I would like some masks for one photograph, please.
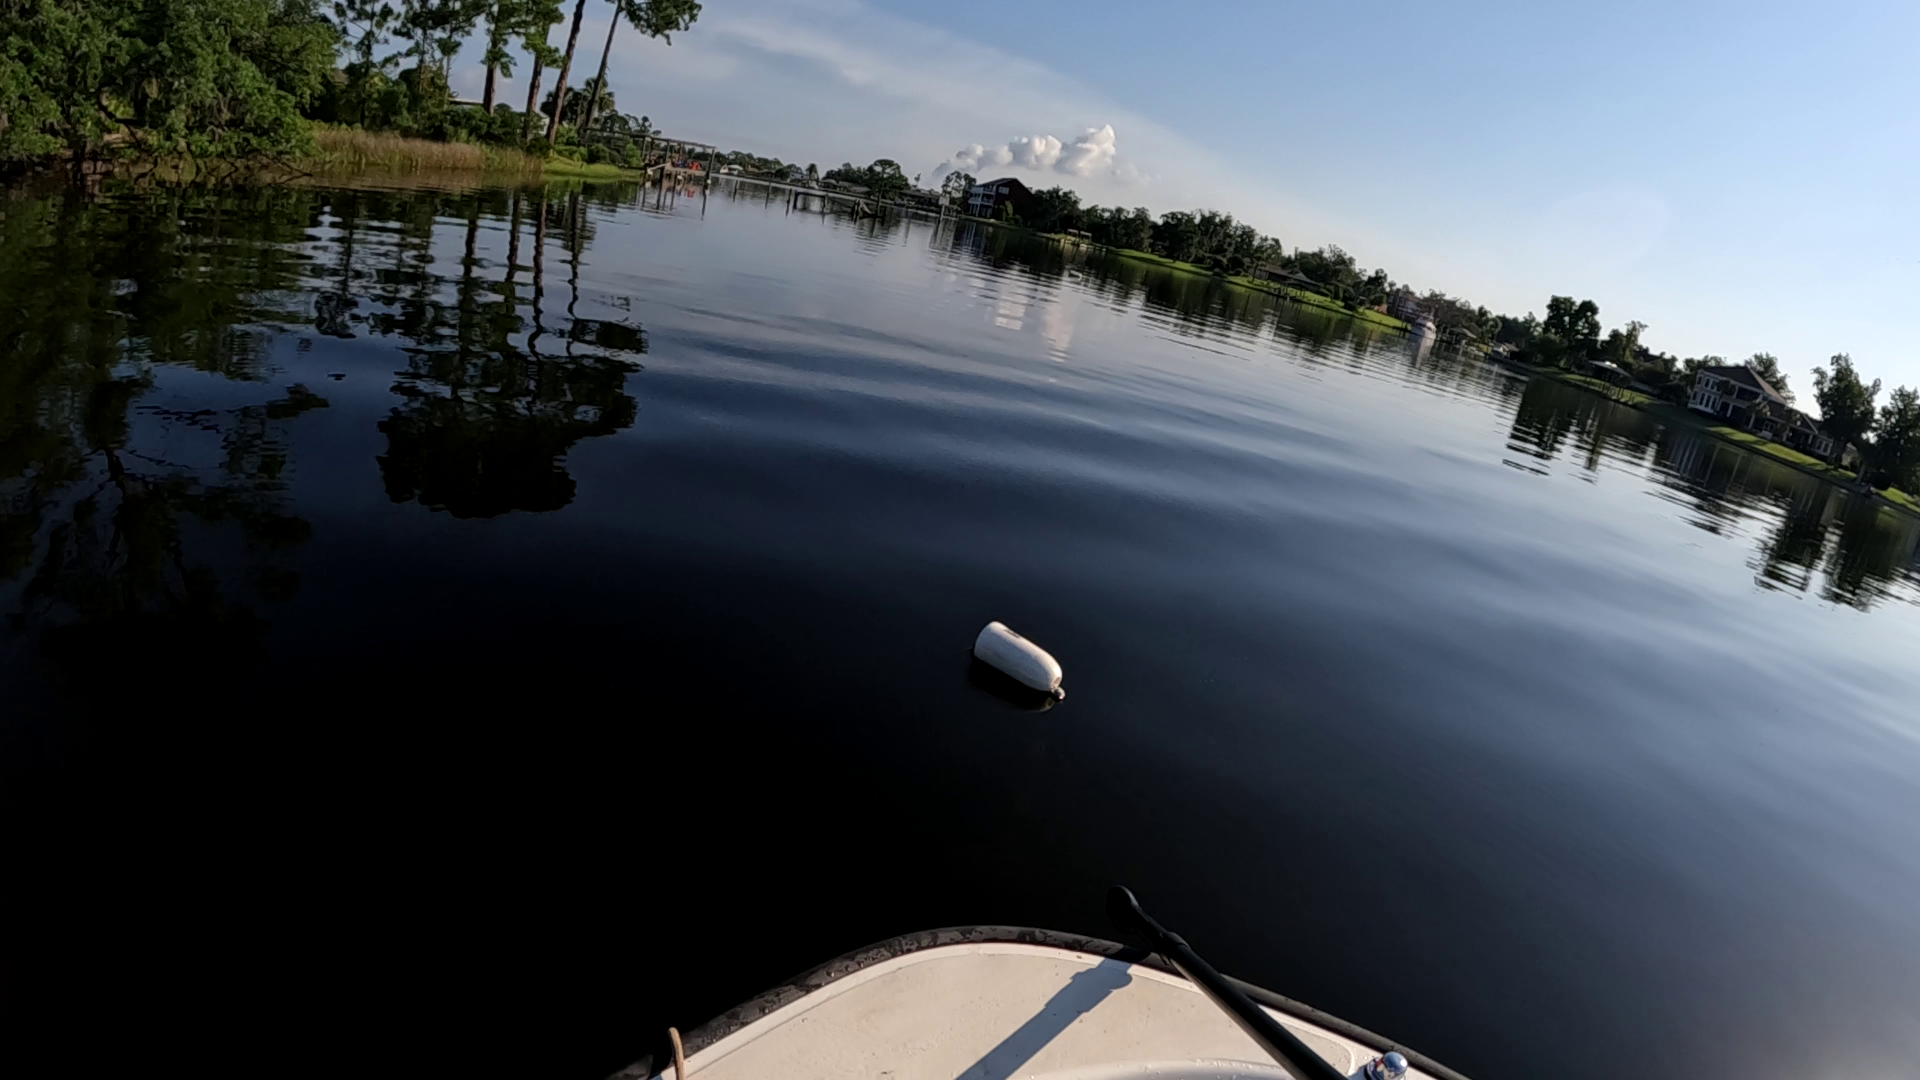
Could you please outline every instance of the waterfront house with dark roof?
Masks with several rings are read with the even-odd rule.
[[[1734,425],[1776,440],[1787,431],[1793,410],[1782,395],[1749,366],[1744,365],[1710,366],[1699,368],[1687,406],[1693,410],[1727,420]]]
[[[1835,446],[1834,441],[1808,414],[1793,408],[1783,440],[1787,445],[1825,461],[1832,461]]]
[[[977,184],[969,190],[966,208],[967,215],[983,218],[996,218],[1001,205],[1011,204],[1016,215],[1024,212],[1033,199],[1032,192],[1017,178],[1006,177]]]

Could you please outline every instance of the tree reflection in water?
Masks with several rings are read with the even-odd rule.
[[[561,509],[576,492],[563,460],[578,440],[630,426],[638,408],[624,387],[646,335],[625,321],[583,317],[578,271],[593,229],[581,197],[532,192],[326,192],[280,188],[246,191],[148,190],[102,198],[73,193],[0,200],[0,505],[0,596],[11,634],[41,643],[62,670],[80,675],[105,646],[133,644],[122,663],[162,665],[175,650],[242,661],[262,650],[269,606],[296,597],[301,582],[292,556],[312,528],[288,507],[293,438],[304,414],[328,406],[321,374],[288,372],[318,363],[317,352],[394,371],[397,403],[377,424],[387,443],[376,464],[388,496],[465,518]],[[569,267],[567,316],[555,327],[545,312],[549,234]],[[458,270],[447,269],[448,219],[466,222]],[[505,258],[490,258],[479,241],[505,227]],[[365,351],[384,337],[401,349]]]
[[[1604,457],[1640,466],[1688,512],[1688,523],[1719,536],[1753,530],[1753,521],[1765,521],[1752,564],[1760,588],[1817,595],[1825,601],[1866,610],[1887,598],[1914,598],[1916,549],[1920,549],[1920,521],[1861,496],[1732,446],[1694,429],[1665,424],[1646,412],[1621,407],[1586,392],[1545,379],[1533,379],[1520,394],[1509,433],[1509,448],[1543,461],[1553,461],[1572,445],[1575,464],[1594,475]]]
[[[530,196],[516,190],[508,197],[508,255],[498,282],[485,279],[486,261],[476,253],[481,210],[477,200],[468,201],[464,253],[451,307],[424,300],[400,306],[401,318],[374,324],[409,341],[406,366],[391,389],[404,400],[379,425],[389,444],[378,460],[389,498],[466,518],[493,517],[513,511],[554,511],[573,501],[575,486],[562,461],[581,438],[608,434],[632,424],[638,409],[624,382],[639,366],[624,357],[645,352],[644,332],[620,323],[571,316],[562,334],[554,335],[545,327],[546,251],[550,229],[560,232],[569,265],[569,313],[579,305],[578,270],[589,227],[577,192],[555,206],[543,191]],[[529,200],[532,220],[530,320],[521,316],[518,280],[522,221]]]
[[[121,672],[194,642],[207,656],[233,655],[257,650],[265,627],[249,602],[290,598],[299,582],[283,556],[310,533],[308,524],[285,507],[288,428],[299,415],[328,403],[304,384],[278,385],[269,355],[274,338],[302,315],[289,301],[305,267],[294,246],[305,237],[310,198],[284,189],[242,193],[166,192],[101,202],[70,191],[51,198],[12,197],[0,206],[0,385],[0,585],[7,586],[11,632],[38,635],[50,653],[86,669],[111,655]],[[252,401],[189,407],[165,391],[170,371],[219,375]]]

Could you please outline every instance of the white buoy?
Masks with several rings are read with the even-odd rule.
[[[1061,686],[1063,672],[1059,663],[1043,649],[998,621],[987,623],[977,638],[972,651],[976,658],[1030,688],[1051,695],[1057,700],[1064,699],[1065,693]]]

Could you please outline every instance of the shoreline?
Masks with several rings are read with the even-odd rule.
[[[1371,309],[1351,309],[1330,297],[1243,275],[1220,273],[1200,266],[1142,250],[1105,245],[1059,233],[1045,233],[1023,226],[962,214],[960,218],[999,227],[1019,229],[1047,239],[1093,247],[1118,257],[1149,263],[1205,277],[1217,277],[1238,286],[1264,292],[1295,303],[1316,307],[1394,330],[1409,331],[1413,328],[1404,321]]]
[[[340,174],[437,175],[462,175],[503,180],[545,178],[643,181],[646,173],[609,163],[592,164],[551,154],[541,157],[518,149],[468,142],[449,142],[347,128],[321,127],[314,132],[315,154],[296,159],[293,165],[313,176]]]
[[[1690,410],[1645,393],[1554,368],[1543,367],[1509,359],[1491,361],[1515,371],[1552,380],[1607,399],[1610,403],[1645,413],[1660,422],[1687,427],[1739,449],[1765,458],[1770,462],[1869,497],[1878,504],[1920,519],[1920,500],[1898,488],[1875,489],[1862,484],[1855,473],[1760,436],[1721,424],[1711,424]]]
[[[110,179],[190,183],[333,181],[353,178],[467,182],[506,185],[547,180],[647,183],[648,172],[609,163],[589,163],[558,155],[537,156],[517,149],[470,142],[448,142],[353,129],[321,127],[313,132],[312,152],[284,158],[218,159],[170,155],[90,161],[79,174],[88,184]],[[0,173],[0,190],[32,188],[51,183],[71,181],[74,171],[70,160],[56,157],[30,162],[13,162]]]

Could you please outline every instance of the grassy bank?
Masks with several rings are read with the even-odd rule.
[[[478,174],[499,178],[537,180],[546,177],[585,180],[640,180],[644,174],[608,164],[586,164],[561,157],[543,158],[514,149],[459,142],[450,142],[413,138],[390,132],[374,132],[321,125],[314,131],[318,153],[301,164],[315,173]]]
[[[550,176],[573,179],[592,180],[640,180],[645,176],[643,172],[609,164],[588,164],[561,157],[553,157],[545,161],[545,173]]]
[[[1608,397],[1618,403],[1637,408],[1644,408],[1654,403],[1655,399],[1646,393],[1614,385],[1599,379],[1564,372],[1548,372],[1561,381],[1584,388]]]
[[[1047,239],[1096,247],[1119,257],[1202,276],[1222,276],[1235,285],[1270,293],[1293,302],[1317,307],[1385,327],[1404,331],[1410,329],[1410,324],[1372,309],[1352,309],[1330,297],[1243,275],[1221,275],[1208,268],[1142,250],[1109,246],[1060,233],[1044,233],[1022,226],[985,218],[968,217],[1000,228],[1019,229]]]
[[[1234,285],[1266,292],[1294,302],[1318,307],[1386,327],[1401,330],[1409,329],[1409,323],[1370,309],[1352,309],[1329,297],[1242,275],[1217,275],[1210,269],[1150,252],[1134,249],[1095,245],[1119,257],[1203,276],[1223,276]],[[1041,234],[1045,237],[1075,243],[1091,243],[1061,234]]]
[[[1313,306],[1348,315],[1359,320],[1402,331],[1411,329],[1410,324],[1384,313],[1367,308],[1353,309],[1330,297],[1277,283],[1240,275],[1232,275],[1228,279],[1239,285],[1273,293],[1293,302]],[[1198,272],[1206,272],[1195,267]]]
[[[517,150],[412,138],[389,132],[371,132],[354,129],[320,126],[314,133],[319,152],[303,164],[317,172],[380,171],[411,173],[479,172],[537,178],[544,171],[541,159]]]

